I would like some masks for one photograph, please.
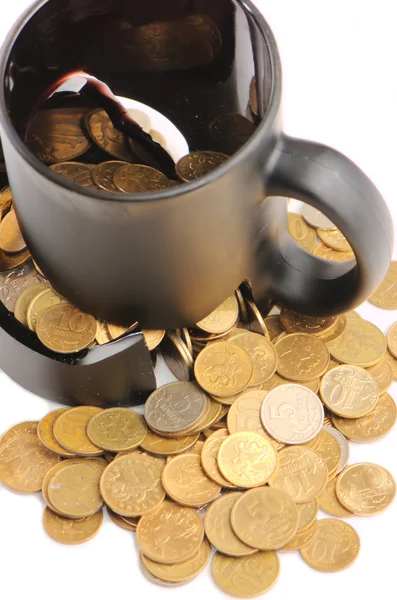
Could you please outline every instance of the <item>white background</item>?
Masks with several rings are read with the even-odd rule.
[[[393,0],[257,0],[257,5],[263,12],[274,32],[279,45],[284,71],[284,120],[286,133],[320,141],[334,146],[359,164],[375,182],[384,195],[397,222],[396,182],[397,96],[395,10]],[[107,519],[98,536],[86,545],[70,547],[54,543],[43,531],[41,521],[44,504],[39,494],[31,496],[13,494],[0,485],[0,541],[1,547],[0,596],[8,600],[19,600],[25,597],[40,597],[44,600],[131,598],[152,595],[182,600],[187,594],[193,600],[208,596],[214,599],[225,597],[213,584],[208,570],[187,587],[173,589],[157,588],[147,581],[139,570],[137,549],[133,535],[118,528]],[[395,597],[395,542],[397,527],[397,502],[388,511],[375,518],[349,520],[361,535],[362,548],[358,560],[351,568],[338,574],[327,575],[311,570],[300,558],[299,554],[281,554],[281,574],[278,584],[268,595],[269,600],[303,597],[308,600],[358,597],[362,600],[371,600],[383,591],[389,597]],[[0,431],[21,420],[38,420],[57,405],[30,395],[0,372]],[[351,462],[372,461],[384,465],[397,477],[397,427],[387,438],[371,445],[351,444]],[[0,4],[0,42],[18,16],[29,4],[29,0],[2,0]],[[358,311],[386,331],[397,318],[396,312],[385,312],[366,304]],[[397,398],[397,384],[393,384],[391,392]]]

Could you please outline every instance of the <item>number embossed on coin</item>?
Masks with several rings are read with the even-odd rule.
[[[342,365],[327,372],[322,379],[320,390],[322,400],[328,409],[339,416],[347,418],[356,418],[364,416],[372,411],[375,407],[379,397],[378,386],[371,375],[365,369],[352,365]]]
[[[240,598],[248,598],[258,596],[265,593],[273,587],[277,581],[280,569],[279,560],[275,552],[258,552],[252,556],[242,557],[230,557],[217,552],[214,556],[212,562],[212,575],[216,584],[227,594]]]
[[[329,572],[335,572],[346,568],[352,564],[357,557],[360,549],[360,541],[358,535],[353,527],[343,521],[336,519],[322,519],[317,522],[316,532],[313,539],[309,545],[300,551],[302,557],[311,567],[320,571]]]
[[[95,318],[66,303],[61,304],[50,307],[38,318],[36,329],[37,335],[42,343],[52,351],[60,353],[76,353],[88,347],[95,339],[97,327]]]
[[[268,393],[263,402],[261,410],[261,418],[263,426],[269,434],[280,442],[288,444],[302,444],[308,442],[316,437],[322,428],[324,417],[324,409],[318,396],[308,389],[300,385],[292,384],[287,384],[277,387]]]
[[[288,212],[288,229],[291,236],[298,245],[309,252],[313,251],[317,244],[317,236],[316,232],[312,227],[308,226],[301,215],[292,212]]]
[[[397,417],[396,405],[393,399],[387,394],[383,394],[379,399],[374,410],[366,416],[355,419],[347,419],[333,415],[333,423],[338,430],[349,439],[356,442],[368,442],[379,439],[385,435],[394,427]]]
[[[359,463],[347,467],[341,474],[338,479],[336,487],[336,493],[339,501],[346,509],[357,515],[371,515],[385,510],[391,503],[394,499],[396,494],[396,484],[391,474],[384,468],[372,463]]]

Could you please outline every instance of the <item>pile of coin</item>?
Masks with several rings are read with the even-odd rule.
[[[275,584],[280,570],[277,552],[299,551],[305,563],[323,572],[337,571],[350,565],[358,555],[361,541],[353,527],[341,519],[354,515],[374,515],[388,507],[395,497],[396,485],[391,473],[379,465],[367,463],[349,464],[349,442],[370,442],[387,434],[396,423],[396,405],[387,392],[393,380],[397,380],[397,323],[390,329],[387,339],[379,329],[353,311],[336,317],[308,317],[284,308],[264,318],[248,294],[248,282],[191,330],[167,331],[160,345],[165,361],[179,380],[156,389],[147,400],[143,415],[126,408],[103,409],[87,406],[54,410],[38,423],[24,422],[8,430],[0,440],[0,480],[12,490],[28,493],[41,490],[45,501],[44,526],[49,535],[63,543],[83,543],[99,531],[103,518],[102,507],[106,505],[110,518],[122,528],[136,532],[142,570],[151,581],[170,586],[191,582],[207,565],[213,546],[212,575],[219,588],[235,597],[251,597],[265,592]],[[385,304],[393,304],[395,262],[388,273],[388,284],[374,295]],[[332,518],[318,519],[319,508]]]

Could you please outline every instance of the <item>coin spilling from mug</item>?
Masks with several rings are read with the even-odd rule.
[[[39,423],[28,422],[15,425],[0,437],[0,481],[11,490],[27,493],[41,490],[44,502],[43,526],[48,535],[62,544],[85,543],[101,530],[104,505],[113,523],[137,536],[142,572],[152,581],[165,586],[184,585],[198,576],[209,564],[212,546],[216,551],[212,561],[212,578],[225,593],[244,598],[264,593],[275,584],[279,575],[278,552],[299,552],[303,560],[315,570],[334,573],[351,565],[358,556],[361,544],[356,530],[342,519],[375,514],[387,508],[395,498],[396,482],[390,472],[379,465],[365,462],[348,465],[350,442],[370,442],[387,434],[396,422],[397,410],[388,390],[397,373],[390,364],[397,352],[393,326],[387,341],[377,328],[354,313],[328,318],[309,317],[287,309],[264,318],[255,305],[247,281],[231,297],[189,330],[144,332],[148,347],[161,353],[178,381],[159,387],[148,398],[143,415],[122,406],[105,409],[90,406],[58,409],[44,416]],[[126,335],[130,329],[101,323],[77,310],[53,292],[48,282],[31,267],[29,284],[15,292],[11,283],[1,291],[10,306],[14,301],[23,324],[32,301],[31,320],[40,339],[59,351],[101,343],[110,343],[119,335]],[[319,508],[332,518],[318,518]]]

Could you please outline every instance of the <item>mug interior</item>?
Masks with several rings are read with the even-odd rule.
[[[57,80],[76,70],[82,70],[107,83],[115,94],[148,105],[169,119],[181,132],[191,150],[215,150],[231,156],[250,138],[269,109],[274,80],[270,46],[249,7],[240,2],[229,0],[51,0],[39,4],[36,11],[17,34],[8,57],[4,87],[6,109],[13,125],[23,140],[33,108]]]

